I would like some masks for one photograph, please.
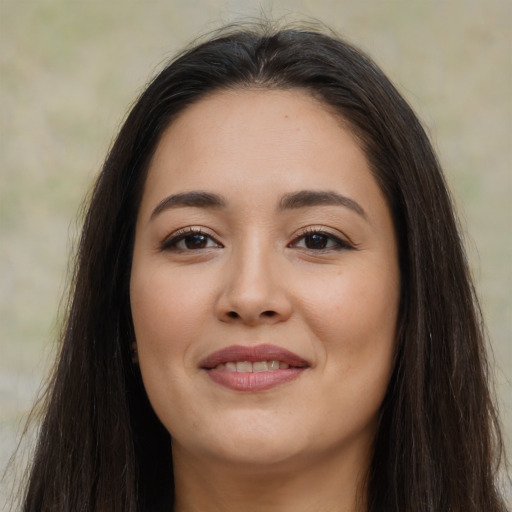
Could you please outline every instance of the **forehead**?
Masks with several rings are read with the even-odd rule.
[[[269,152],[274,157],[280,154],[284,157],[298,160],[343,142],[349,142],[355,152],[361,151],[345,121],[333,114],[333,109],[304,91],[295,90],[244,89],[215,92],[186,108],[163,133],[150,164],[150,170],[181,160],[196,161],[208,161],[208,165],[216,165],[212,158],[244,159],[243,168],[251,164],[246,159],[249,150],[253,150],[252,158],[264,160]],[[350,157],[345,147],[345,158]]]
[[[153,197],[153,202],[158,200],[159,195],[202,189],[231,193],[235,197],[243,195],[246,201],[275,193],[284,194],[296,189],[315,189],[338,188],[344,194],[356,193],[366,195],[364,189],[372,189],[372,194],[380,194],[377,185],[369,169],[366,157],[357,140],[340,117],[332,113],[332,109],[306,92],[299,90],[248,89],[216,92],[198,101],[183,111],[163,133],[150,165],[144,195]]]
[[[310,123],[320,126],[318,122],[323,116],[328,116],[330,121],[345,129],[349,125],[338,115],[333,107],[315,97],[306,90],[297,88],[287,89],[273,89],[262,86],[214,91],[203,97],[189,106],[177,116],[176,120],[170,125],[169,130],[175,127],[184,128],[189,124],[200,118],[205,129],[209,127],[209,121],[214,121],[217,114],[222,112],[226,126],[232,121],[243,120],[247,130],[260,127],[260,123],[265,123],[270,120],[274,121],[278,119],[287,120],[290,124],[295,123],[299,124]],[[246,116],[251,116],[249,120]],[[266,127],[271,129],[271,125]]]

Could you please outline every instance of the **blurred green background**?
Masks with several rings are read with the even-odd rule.
[[[357,1],[331,0],[263,1],[236,0],[106,1],[2,1],[0,8],[0,470],[6,465],[24,420],[53,357],[59,321],[59,303],[66,286],[68,263],[79,225],[77,214],[84,197],[128,108],[149,79],[175,51],[194,38],[231,20],[261,17],[294,20],[319,18],[372,55],[416,110],[428,130],[441,159],[458,206],[466,234],[471,263],[487,319],[495,358],[497,387],[509,452],[512,448],[512,264],[512,1],[459,0]]]

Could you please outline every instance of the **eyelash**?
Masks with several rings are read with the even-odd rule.
[[[355,247],[348,242],[328,232],[316,227],[307,227],[301,231],[299,235],[287,246],[290,247],[295,247],[299,241],[305,240],[307,237],[311,237],[315,235],[318,235],[327,239],[327,244],[330,241],[334,242],[334,246],[330,247],[325,247],[318,249],[304,247],[305,250],[316,252],[321,252],[345,250],[353,250]]]
[[[169,250],[180,251],[193,251],[198,249],[183,248],[177,247],[178,243],[187,239],[195,235],[201,235],[208,239],[206,243],[209,243],[209,241],[213,241],[217,247],[224,247],[210,235],[198,227],[186,227],[174,233],[168,238],[163,242],[160,249],[163,251]],[[199,249],[212,248],[210,247],[200,247]]]
[[[313,236],[317,235],[327,240],[326,243],[333,242],[334,246],[317,248],[304,247],[305,250],[315,252],[321,252],[345,250],[353,250],[354,246],[342,239],[330,233],[314,227],[309,227],[302,230],[300,234],[286,247],[295,248],[299,242]],[[213,240],[216,249],[224,246],[199,227],[187,227],[176,232],[163,242],[160,249],[163,251],[173,250],[174,251],[192,251],[212,248],[212,246],[208,247],[188,248],[181,248],[177,246],[180,242],[185,241],[195,235],[200,235],[205,237],[207,245]]]

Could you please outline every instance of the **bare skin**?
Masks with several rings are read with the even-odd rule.
[[[152,159],[137,222],[130,289],[132,310],[143,382],[155,412],[172,436],[177,512],[277,511],[282,512],[358,512],[364,510],[364,479],[369,463],[378,414],[391,373],[400,285],[396,239],[389,209],[355,137],[321,103],[300,91],[245,90],[216,93],[186,109],[165,132]],[[301,361],[287,368],[280,350],[291,352]],[[254,357],[249,362],[232,355],[234,346]]]

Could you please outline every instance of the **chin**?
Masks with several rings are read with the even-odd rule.
[[[242,438],[237,441],[236,446],[219,446],[215,452],[211,451],[213,447],[209,447],[211,455],[220,461],[241,468],[257,470],[263,468],[267,469],[272,466],[280,466],[289,464],[305,455],[304,451],[299,447],[286,445],[282,443],[274,442],[259,437],[259,440]]]
[[[195,446],[210,458],[241,466],[251,466],[258,467],[285,463],[295,459],[306,452],[308,447],[298,432],[291,434],[290,426],[277,423],[263,425],[259,422],[248,422],[238,423],[228,428],[224,427],[216,431],[212,429],[201,438],[200,442],[201,446]]]

